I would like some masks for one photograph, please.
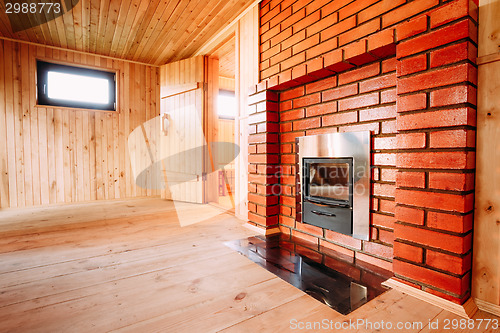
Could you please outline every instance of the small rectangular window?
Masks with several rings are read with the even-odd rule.
[[[37,60],[37,99],[39,105],[53,106],[116,111],[116,86],[115,73],[86,68],[76,67],[45,62]]]

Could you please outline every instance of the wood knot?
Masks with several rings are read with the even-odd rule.
[[[484,210],[488,213],[490,213],[494,211],[494,207],[491,205],[490,205]]]
[[[234,300],[236,301],[240,301],[244,299],[247,295],[247,293],[243,292],[239,293],[239,294],[235,296]]]

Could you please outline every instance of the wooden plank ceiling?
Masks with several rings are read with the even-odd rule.
[[[254,0],[85,0],[62,0],[63,15],[45,14],[6,14],[4,1],[0,2],[0,36],[58,47],[158,65],[190,57],[215,34],[229,24],[251,4]]]

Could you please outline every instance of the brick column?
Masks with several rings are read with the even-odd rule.
[[[457,0],[397,26],[398,43],[397,48],[397,146],[398,150],[396,164],[398,171],[396,185],[395,238],[393,267],[396,278],[415,287],[460,304],[470,297],[472,228],[474,197],[475,141],[477,68],[476,64],[477,46],[477,5],[468,0]]]
[[[279,200],[280,187],[279,183],[280,177],[279,134],[279,129],[278,94],[272,91],[266,89],[266,82],[263,82],[250,91],[249,102],[249,152],[248,165],[249,171],[248,218],[250,223],[258,227],[265,229],[266,233],[279,232],[278,226]]]

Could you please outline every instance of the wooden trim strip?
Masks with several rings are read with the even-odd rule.
[[[381,284],[384,286],[386,286],[409,295],[426,302],[458,315],[465,318],[471,318],[479,310],[472,298],[470,298],[462,305],[457,304],[421,290],[410,286],[398,281],[391,278]]]
[[[496,53],[480,57],[477,58],[477,63],[478,65],[482,65],[493,62],[500,61],[500,52]]]
[[[193,82],[195,83],[190,83],[177,85],[171,88],[166,89],[166,94],[160,97],[163,99],[188,92],[199,89],[202,85],[202,82]]]
[[[141,62],[114,57],[99,54],[95,53],[73,50],[61,47],[47,45],[39,43],[32,42],[15,39],[6,37],[0,36],[0,40],[4,40],[12,42],[20,43],[25,44],[32,45],[40,47],[44,47],[56,50],[75,53],[79,54],[86,55],[96,56],[108,59],[116,60],[131,63],[148,66],[152,67],[159,68],[160,66],[148,63]]]
[[[483,300],[476,298],[475,297],[474,301],[479,309],[483,311],[487,312],[496,316],[500,317],[500,306]]]

